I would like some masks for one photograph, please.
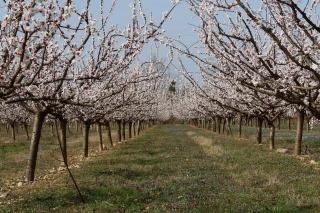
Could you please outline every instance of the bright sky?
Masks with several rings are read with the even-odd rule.
[[[192,19],[192,13],[190,12],[186,3],[182,2],[177,6],[171,14],[172,16],[172,20],[168,20],[164,26],[166,30],[168,35],[176,37],[180,34],[182,39],[186,39],[186,41],[190,40],[194,41],[197,37],[196,33],[192,31],[193,27],[188,24],[191,23],[196,24],[196,19]],[[162,18],[162,13],[170,10],[173,6],[170,0],[142,0],[144,10],[147,16],[149,16],[151,12],[156,23],[160,22]],[[119,23],[119,26],[123,26],[130,22],[131,16],[131,12],[129,6],[132,0],[117,0],[116,11],[112,14],[112,18],[109,22]]]
[[[192,45],[198,40],[197,33],[193,31],[194,26],[192,24],[196,25],[197,21],[197,18],[192,18],[193,14],[189,11],[188,6],[185,2],[181,2],[173,11],[171,14],[172,18],[171,20],[167,20],[163,27],[166,31],[167,35],[174,38],[178,38],[179,33],[180,35],[180,40],[188,46]],[[162,13],[170,10],[173,6],[170,0],[142,0],[144,10],[147,16],[149,16],[151,12],[156,24],[162,20]],[[118,0],[117,2],[116,9],[112,15],[112,19],[110,19],[110,23],[118,23],[119,27],[121,28],[129,23],[131,18],[131,13],[129,5],[132,1],[130,0]],[[147,45],[144,50],[141,56],[141,60],[148,60],[150,49],[153,45]],[[160,58],[167,58],[168,49],[164,48],[160,48]],[[191,70],[196,68],[193,63],[189,63],[190,72],[194,72],[198,70]]]

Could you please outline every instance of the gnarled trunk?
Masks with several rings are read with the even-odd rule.
[[[34,121],[32,134],[30,148],[28,161],[26,173],[26,179],[28,182],[33,181],[34,181],[36,165],[38,151],[40,139],[41,137],[41,132],[43,124],[45,117],[47,114],[47,112],[43,111],[38,111],[34,116]]]

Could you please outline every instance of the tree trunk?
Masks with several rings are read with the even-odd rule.
[[[212,131],[215,132],[216,132],[216,121],[215,117],[212,117]]]
[[[225,131],[226,121],[226,118],[223,118],[223,120],[222,133],[226,132]]]
[[[71,130],[70,129],[70,123],[67,122],[67,128],[69,133],[72,134]]]
[[[24,127],[26,134],[26,139],[29,140],[30,140],[29,133],[28,124],[26,123],[24,123]]]
[[[291,118],[288,118],[288,129],[291,130]]]
[[[68,159],[67,156],[67,119],[65,119],[61,117],[62,118],[57,118],[59,119],[60,127],[60,134],[59,134],[61,145],[63,158],[64,160],[64,165],[67,166]]]
[[[97,129],[99,137],[99,150],[100,152],[103,151],[103,141],[102,136],[101,123],[97,123]]]
[[[54,123],[53,122],[51,123],[50,121],[50,125],[49,123],[50,127],[51,135],[54,136],[55,136],[54,129]]]
[[[107,138],[109,142],[109,144],[112,148],[113,146],[113,142],[111,132],[110,122],[108,120],[105,125],[106,125],[107,129]]]
[[[227,135],[228,135],[232,136],[232,132],[230,124],[231,124],[231,117],[227,117],[226,119],[227,131]]]
[[[311,118],[307,118],[306,122],[307,120],[307,132],[310,132],[310,122]]]
[[[238,138],[241,138],[242,136],[242,114],[240,113],[238,113]]]
[[[83,157],[87,158],[88,156],[88,149],[89,137],[89,133],[90,129],[91,121],[85,121],[84,124],[83,135],[84,139],[83,144]]]
[[[222,118],[220,117],[218,117],[217,120],[218,121],[217,124],[218,130],[218,134],[222,133],[221,132],[221,122]]]
[[[262,127],[264,119],[260,117],[258,117],[257,120],[257,136],[256,134],[257,143],[260,144],[262,143]]]
[[[141,128],[141,122],[142,121],[138,120],[137,134],[138,136],[140,134]]]
[[[13,123],[10,124],[12,136],[13,141],[17,140],[16,139],[16,135],[15,124]]]
[[[125,132],[125,124],[126,124],[125,120],[122,120],[122,140],[125,140],[126,137]]]
[[[270,133],[269,137],[270,135],[269,148],[270,150],[274,150],[275,148],[275,124],[274,126],[273,122],[269,122]]]
[[[282,129],[281,128],[281,120],[280,116],[277,118],[278,122],[278,130]]]
[[[304,115],[304,110],[301,110],[297,109],[297,123],[296,136],[294,150],[294,155],[301,155],[301,151],[302,139],[303,131]]]
[[[133,133],[135,137],[136,135],[136,121],[134,121],[133,124]]]
[[[119,143],[122,139],[121,138],[121,120],[117,120],[116,123],[117,121],[117,129],[118,141]]]
[[[129,128],[128,133],[129,134],[128,137],[131,138],[132,138],[132,121],[129,121],[128,126],[129,124]]]
[[[37,157],[39,144],[41,136],[41,131],[45,117],[47,113],[42,111],[38,111],[34,116],[34,121],[32,135],[31,140],[30,149],[27,167],[26,174],[26,179],[28,182],[33,181],[34,181],[35,172]]]

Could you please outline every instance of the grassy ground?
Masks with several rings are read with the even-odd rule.
[[[310,164],[310,158],[299,158],[267,150],[267,143],[261,146],[255,145],[252,140],[243,140],[217,135],[205,130],[198,129],[185,125],[163,125],[155,127],[138,137],[127,142],[116,146],[113,150],[100,154],[92,152],[90,158],[79,163],[72,170],[86,201],[86,205],[81,204],[80,200],[68,175],[63,171],[52,172],[44,170],[40,178],[32,184],[25,184],[21,187],[13,186],[8,196],[1,200],[0,211],[7,212],[319,212],[320,207],[319,174],[318,166]],[[12,174],[12,170],[19,170],[15,166],[7,167],[2,163],[1,176],[5,177],[7,173]],[[24,147],[24,143],[16,145],[12,152],[23,153],[18,147]],[[283,140],[280,146],[291,146],[292,140]],[[3,162],[8,161],[9,155],[7,150]],[[6,186],[6,181],[2,180],[2,184]],[[79,158],[74,157],[74,164]],[[75,143],[80,138],[74,138]]]

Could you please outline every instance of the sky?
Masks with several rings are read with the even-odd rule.
[[[185,2],[181,2],[178,6],[175,7],[171,14],[172,18],[171,20],[167,20],[163,26],[163,29],[165,29],[167,35],[173,38],[178,38],[180,33],[180,40],[188,46],[192,45],[198,40],[197,33],[193,31],[194,27],[197,23],[197,19],[192,17],[193,15],[188,8],[188,6]],[[156,24],[162,20],[162,13],[170,10],[173,6],[170,0],[142,0],[143,7],[146,14],[148,17],[151,12]],[[118,0],[115,10],[110,19],[110,23],[117,23],[119,26],[121,28],[129,23],[131,19],[131,13],[129,5],[132,1],[130,0]],[[140,57],[141,60],[148,60],[150,53],[150,48],[155,49],[153,45],[150,44],[145,47],[143,52]],[[164,47],[160,47],[160,58],[167,58],[168,49]],[[190,72],[197,72],[197,68],[194,64],[190,62],[186,62]],[[170,74],[175,75],[172,68],[170,68]]]
[[[189,11],[187,3],[182,2],[175,8],[171,14],[172,20],[167,20],[163,27],[166,31],[168,35],[176,37],[181,33],[181,38],[187,41],[193,42],[197,37],[197,33],[192,31],[193,28],[195,28],[188,23],[197,24],[196,19],[192,19],[193,14]],[[162,13],[170,10],[173,6],[170,0],[142,0],[144,10],[147,16],[149,16],[151,12],[156,23],[161,21],[162,17]],[[114,12],[111,17],[110,22],[119,24],[119,26],[124,26],[131,22],[131,12],[129,6],[132,0],[118,0],[117,3],[116,8]]]

